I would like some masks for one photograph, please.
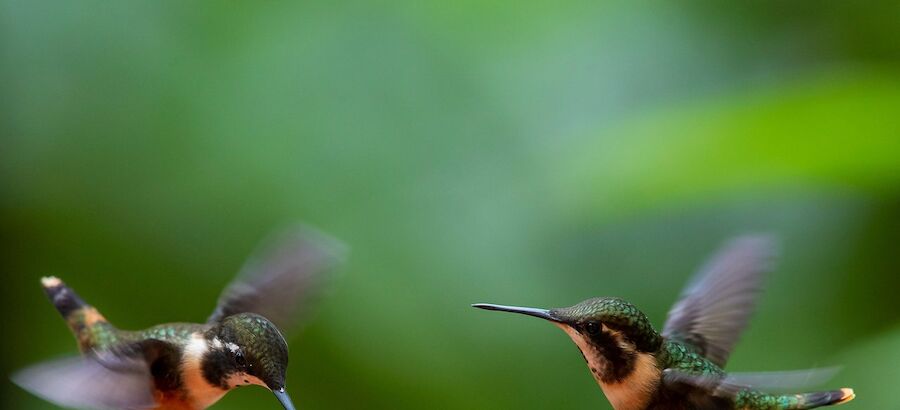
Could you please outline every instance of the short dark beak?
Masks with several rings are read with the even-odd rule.
[[[478,303],[470,305],[473,307],[488,310],[502,311],[522,314],[536,317],[555,322],[562,322],[562,320],[552,314],[550,310],[537,308],[523,307],[510,306],[491,304]]]
[[[283,387],[273,391],[273,392],[280,403],[281,403],[285,410],[296,410],[289,396]]]

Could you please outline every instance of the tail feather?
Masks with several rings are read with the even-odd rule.
[[[98,347],[103,347],[116,339],[116,329],[93,307],[84,302],[76,293],[58,278],[50,276],[40,279],[45,292],[55,307],[66,321],[79,343],[79,347],[83,353]]]
[[[68,319],[73,313],[88,306],[73,290],[66,285],[57,277],[50,276],[40,279],[45,292],[55,307],[63,317],[64,319]]]
[[[789,409],[811,409],[823,406],[835,405],[845,403],[854,399],[855,395],[854,391],[849,388],[844,388],[837,390],[827,391],[808,393],[796,395],[796,405],[791,407],[786,407]]]

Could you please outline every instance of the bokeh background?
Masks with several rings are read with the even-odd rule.
[[[293,339],[288,386],[300,408],[483,409],[610,408],[571,342],[559,330],[537,320],[470,309],[469,302],[489,302],[554,307],[601,295],[627,297],[660,325],[686,279],[723,240],[743,232],[771,232],[781,239],[782,256],[753,321],[727,368],[736,371],[780,370],[842,364],[845,370],[825,387],[853,386],[859,397],[847,409],[900,408],[900,151],[900,2],[864,2],[618,2],[416,1],[388,3],[311,1],[293,3],[54,2],[0,1],[0,198],[3,376],[34,362],[75,352],[74,340],[37,285],[40,275],[58,274],[120,327],[135,329],[166,321],[203,321],[220,292],[261,238],[282,224],[303,220],[344,240],[352,250],[347,264],[306,329]],[[278,409],[278,403],[264,389],[243,389],[228,394],[214,409]],[[53,409],[7,381],[2,383],[3,407],[13,409]]]

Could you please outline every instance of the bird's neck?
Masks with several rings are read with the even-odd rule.
[[[620,332],[604,327],[603,332],[592,340],[589,340],[576,330],[568,326],[559,326],[566,332],[579,348],[593,376],[610,402],[616,410],[637,410],[645,408],[650,401],[659,384],[661,373],[655,357],[652,353],[641,351]]]

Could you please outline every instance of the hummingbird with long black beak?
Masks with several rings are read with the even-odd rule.
[[[247,385],[260,385],[272,391],[285,410],[295,410],[286,389],[286,373],[288,362],[288,345],[279,327],[286,329],[297,324],[318,289],[322,287],[326,273],[331,272],[342,259],[343,246],[335,240],[308,228],[294,228],[276,235],[246,263],[237,279],[224,290],[213,312],[205,323],[167,323],[136,331],[119,330],[57,277],[45,277],[41,281],[44,290],[75,336],[82,355],[39,364],[21,371],[13,376],[14,382],[36,395],[61,406],[71,408],[116,409],[200,410],[211,406],[231,389]]]
[[[801,394],[782,394],[773,392],[816,383],[829,376],[828,370],[761,373],[726,373],[723,369],[732,349],[749,320],[762,285],[762,274],[769,270],[774,255],[772,241],[765,237],[742,237],[731,241],[702,268],[671,310],[662,332],[657,332],[643,313],[631,303],[618,298],[604,297],[589,299],[570,307],[547,309],[475,303],[476,308],[516,313],[545,319],[563,330],[579,348],[592,374],[615,410],[665,409],[670,410],[709,409],[774,410],[787,409],[809,409],[848,402],[856,396],[850,388]]]

